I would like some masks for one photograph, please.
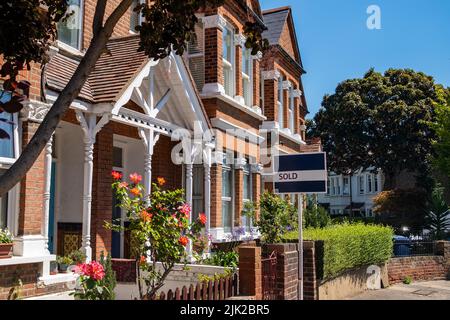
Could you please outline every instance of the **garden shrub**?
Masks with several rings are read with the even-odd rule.
[[[352,224],[344,223],[345,224],[335,225],[325,228],[309,228],[304,230],[303,236],[305,240],[323,241],[323,279],[329,279],[337,276],[345,271],[368,265],[377,264],[385,262],[391,257],[393,245],[393,230],[389,227],[359,223]],[[298,232],[291,232],[284,237],[288,241],[292,241],[298,238]]]
[[[303,213],[304,219],[304,227],[307,228],[311,227],[312,228],[322,228],[327,226],[331,224],[331,218],[329,214],[326,210],[326,209],[320,206],[311,206],[307,208],[306,208]]]

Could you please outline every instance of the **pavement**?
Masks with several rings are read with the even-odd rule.
[[[402,283],[391,286],[385,289],[368,291],[348,299],[346,300],[450,300],[450,281],[440,280],[433,281],[415,282],[408,285]]]
[[[74,300],[74,297],[68,294],[74,291],[66,291],[68,292],[64,292],[53,294],[40,296],[23,299],[24,300]]]

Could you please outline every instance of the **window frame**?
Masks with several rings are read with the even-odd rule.
[[[235,182],[234,165],[226,162],[230,159],[231,153],[225,153],[224,158],[222,164],[222,192],[224,183],[223,178],[223,171],[229,171],[231,175],[230,184],[231,182],[230,191],[230,196],[224,196],[223,191],[221,197],[222,213],[221,211],[222,217],[222,226],[225,232],[233,232],[233,224],[235,212],[234,211],[234,202]],[[231,208],[231,213],[230,211],[231,219],[231,226],[226,228],[225,223],[224,214],[223,207],[224,209],[223,202],[228,202]]]
[[[129,32],[133,34],[137,34],[137,31],[131,29],[131,17],[134,13],[133,9],[135,9],[131,6],[130,5],[131,12],[130,17],[129,28]],[[137,21],[137,25],[135,27],[138,25],[142,24],[143,20],[144,22],[144,17],[142,17],[142,15],[138,13]],[[138,4],[136,5],[144,4],[145,2],[145,0],[137,0]],[[133,1],[132,6],[133,4],[136,1]]]
[[[289,126],[289,130],[291,131],[291,135],[295,133],[295,115],[294,96],[294,88],[291,86],[289,89],[289,99],[288,114],[289,118],[288,120]]]
[[[225,95],[230,97],[234,97],[236,92],[235,77],[236,67],[235,69],[236,64],[235,59],[236,61],[235,52],[236,48],[235,47],[235,37],[236,31],[234,27],[227,21],[223,28],[222,35],[222,55],[223,83]],[[225,30],[230,33],[230,43],[231,61],[229,61],[224,57],[226,56],[225,51],[225,43],[223,34]],[[231,80],[230,78],[229,88],[230,92],[227,93],[227,89],[228,87],[225,81],[225,69],[229,70]]]
[[[277,119],[280,130],[284,128],[284,98],[283,81],[283,76],[280,76],[278,79],[278,97],[277,101],[278,111],[278,115]]]
[[[249,202],[253,201],[253,181],[252,168],[248,160],[247,159],[247,163],[244,167],[243,172],[243,203],[244,205]],[[247,217],[242,216],[241,219],[241,223],[243,227],[245,227],[245,231],[250,231],[253,226],[252,220]],[[249,197],[247,198],[244,197],[245,193],[245,185],[244,181],[246,176],[248,177],[248,184],[247,188],[248,188],[247,192]],[[244,217],[245,219],[245,224],[244,221]],[[246,220],[249,219],[249,221]]]
[[[359,195],[364,195],[365,193],[365,175],[359,175],[358,178],[358,189]]]
[[[342,189],[343,195],[347,196],[350,195],[350,177],[348,176],[344,176],[342,180],[343,180],[343,187]],[[346,185],[345,180],[347,180],[347,184]],[[346,191],[346,187],[347,185],[347,189]]]
[[[59,39],[59,37],[58,36],[57,42],[59,47],[61,47],[70,51],[71,50],[81,51],[83,44],[83,40],[84,26],[83,21],[84,23],[84,4],[85,0],[79,0],[80,2],[80,16],[79,20],[80,24],[80,30],[77,41],[79,46],[75,47]]]
[[[253,103],[253,58],[251,54],[251,49],[245,48],[245,45],[242,49],[242,68],[241,72],[242,78],[242,88],[243,92],[244,104],[249,107],[252,107]],[[247,60],[249,74],[245,73],[244,70],[244,60],[246,60]],[[245,82],[247,82],[248,88],[247,93],[248,97],[246,97],[245,90],[244,91]],[[248,58],[246,59],[245,58],[245,53],[248,53]]]

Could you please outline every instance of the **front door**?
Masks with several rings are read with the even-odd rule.
[[[111,254],[112,258],[123,258],[123,232],[112,231]],[[113,148],[113,170],[119,172],[124,173],[123,148],[115,146]],[[123,227],[123,223],[122,210],[118,205],[117,195],[113,194],[112,201],[112,223]]]

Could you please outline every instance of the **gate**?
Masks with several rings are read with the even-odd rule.
[[[276,281],[277,258],[277,254],[274,250],[267,258],[261,258],[262,270],[262,288],[263,300],[277,300]]]

